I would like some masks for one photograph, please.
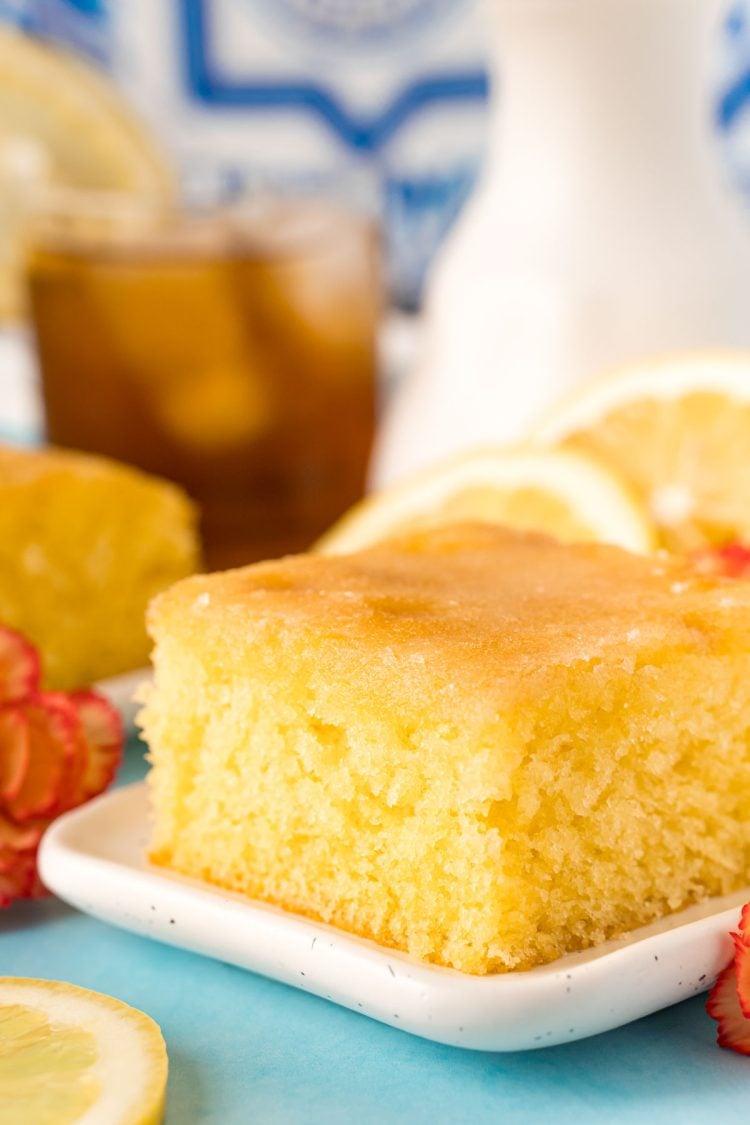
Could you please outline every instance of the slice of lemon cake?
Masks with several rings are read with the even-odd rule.
[[[194,507],[180,489],[169,483],[107,459],[55,449],[32,451],[0,446],[0,623],[21,631],[41,650],[46,686],[69,689],[142,666],[148,662],[149,644],[145,627],[145,611],[150,597],[197,568],[199,555]]]
[[[742,888],[750,869],[750,583],[701,576],[686,562],[640,557],[603,545],[564,546],[544,537],[490,526],[456,525],[412,534],[358,554],[335,557],[301,556],[180,582],[151,605],[156,681],[141,717],[152,760],[150,782],[155,820],[151,857],[156,863],[342,927],[423,959],[477,974],[527,968],[630,930],[697,900]]]

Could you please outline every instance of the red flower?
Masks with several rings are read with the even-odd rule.
[[[739,543],[730,543],[721,547],[707,548],[698,552],[693,556],[695,564],[701,573],[732,578],[741,578],[750,579],[750,547]]]
[[[731,934],[735,949],[734,958],[721,973],[709,995],[706,1006],[708,1014],[718,1022],[718,1044],[744,1055],[750,1055],[750,903],[743,908],[738,931]]]
[[[23,636],[0,625],[0,907],[9,905],[14,899],[38,897],[46,893],[37,875],[36,853],[44,830],[55,817],[100,793],[112,781],[124,747],[124,731],[120,715],[108,701],[91,690],[67,693],[41,691],[41,666],[37,651]]]

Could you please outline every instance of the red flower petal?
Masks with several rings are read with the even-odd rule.
[[[735,947],[735,958],[734,962],[736,985],[740,1007],[746,1018],[750,1018],[750,948],[740,934],[731,934]]]
[[[0,907],[9,906],[14,900],[21,899],[39,898],[49,893],[39,879],[36,867],[36,852],[19,856],[11,872],[0,872]]]
[[[719,1023],[717,1039],[719,1046],[733,1050],[744,1055],[750,1055],[750,1020],[742,1013],[737,987],[737,981],[734,960],[721,973],[709,995],[706,1005],[707,1013]]]
[[[19,633],[4,626],[0,626],[0,702],[14,702],[39,689],[41,677],[40,659],[35,647]]]
[[[28,823],[17,824],[0,813],[0,853],[11,851],[15,853],[35,850],[39,843],[48,822],[44,820],[32,821]]]
[[[17,825],[0,814],[0,908],[7,906],[14,900],[40,897],[48,893],[39,879],[37,871],[37,851],[48,821],[38,820],[27,825]]]
[[[47,893],[39,878],[37,868],[37,853],[42,834],[54,816],[101,792],[113,778],[124,747],[124,727],[119,712],[102,697],[88,690],[70,694],[39,691],[40,665],[35,649],[18,634],[0,626],[0,908],[17,899],[38,897]]]
[[[730,577],[743,578],[750,577],[750,547],[740,543],[726,544],[716,552],[723,566],[723,573]]]
[[[20,789],[15,796],[4,801],[5,811],[13,820],[24,821],[34,817],[48,816],[64,807],[65,797],[81,767],[80,726],[76,710],[67,698],[59,693],[39,693],[23,703],[23,714],[28,726],[30,746],[29,762]]]
[[[0,879],[0,908],[5,908],[11,905],[15,898],[15,884],[1,876]]]
[[[75,708],[82,723],[85,741],[88,749],[88,761],[81,780],[81,800],[87,799],[102,792],[113,779],[122,756],[125,738],[123,722],[119,711],[104,697],[89,690],[71,693],[70,700]]]
[[[719,547],[706,549],[694,554],[694,560],[698,568],[702,573],[733,578],[750,578],[750,547],[740,543],[732,543]]]
[[[0,875],[8,874],[15,869],[19,862],[19,853],[9,848],[6,849],[0,848]]]
[[[30,760],[30,742],[29,725],[22,708],[16,705],[0,705],[0,800],[5,801],[18,797]]]
[[[743,941],[750,943],[750,902],[748,902],[742,909],[739,925],[739,934]]]

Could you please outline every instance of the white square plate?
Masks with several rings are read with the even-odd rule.
[[[413,1034],[451,1045],[491,1051],[525,1050],[575,1040],[611,1029],[706,990],[733,953],[728,932],[737,926],[740,906],[750,898],[750,890],[692,907],[621,939],[526,972],[477,977],[430,965],[339,930],[150,865],[144,855],[149,832],[146,785],[142,783],[111,792],[58,819],[45,835],[40,853],[41,874],[46,885],[68,903],[103,920],[142,935],[234,964],[305,990]]]

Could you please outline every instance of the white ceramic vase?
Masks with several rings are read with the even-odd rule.
[[[479,443],[514,441],[558,395],[608,367],[666,350],[750,344],[750,214],[744,201],[728,185],[713,124],[713,61],[724,0],[492,0],[488,14],[496,74],[491,145],[482,181],[436,263],[426,294],[425,348],[386,418],[374,464],[374,483],[382,484],[442,455]]]

